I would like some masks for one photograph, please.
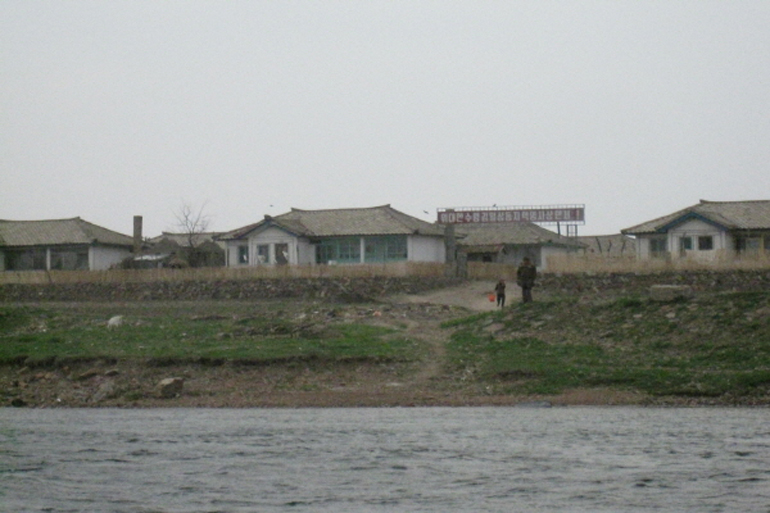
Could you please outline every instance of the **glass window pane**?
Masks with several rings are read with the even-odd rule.
[[[713,236],[699,236],[698,239],[698,250],[713,250]]]

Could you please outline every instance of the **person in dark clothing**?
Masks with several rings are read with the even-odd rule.
[[[526,303],[532,301],[532,288],[534,287],[537,274],[535,265],[531,262],[529,258],[524,258],[517,270],[517,283],[522,291],[522,302]]]
[[[505,300],[506,296],[505,293],[506,285],[504,280],[500,279],[496,285],[494,290],[495,290],[497,301],[497,306],[502,308],[505,304]]]

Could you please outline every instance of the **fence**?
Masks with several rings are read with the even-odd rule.
[[[124,269],[114,269],[102,271],[48,271],[0,272],[0,284],[64,284],[87,283],[137,283],[160,282],[241,280],[303,278],[323,278],[416,277],[444,277],[446,265],[434,263],[398,262],[399,263],[352,265],[263,266],[259,267],[225,268],[149,269],[140,270]]]
[[[130,270],[118,269],[103,271],[12,271],[0,272],[0,284],[65,284],[88,283],[131,283],[273,279],[324,278],[370,278],[374,277],[393,278],[412,277],[435,278],[447,276],[447,265],[436,263],[401,262],[383,264],[343,265],[273,266],[233,268],[202,268]],[[648,274],[681,271],[725,271],[770,269],[770,256],[749,256],[738,259],[718,259],[708,262],[687,259],[667,260],[663,259],[641,260],[626,257],[608,258],[587,255],[549,256],[546,274],[615,273]],[[511,264],[467,262],[467,278],[473,280],[515,279],[517,265]]]
[[[770,255],[764,254],[736,256],[732,253],[719,255],[709,260],[701,260],[693,258],[657,258],[640,260],[634,257],[603,257],[595,255],[555,255],[548,258],[547,265],[548,272],[569,274],[584,273],[630,273],[645,274],[678,271],[725,271],[770,269]]]

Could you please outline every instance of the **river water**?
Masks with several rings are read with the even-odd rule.
[[[428,512],[770,512],[770,409],[553,408],[516,408],[276,409],[0,409],[0,510],[6,512],[360,512],[411,511]]]

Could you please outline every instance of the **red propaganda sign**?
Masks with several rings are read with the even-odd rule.
[[[580,224],[585,221],[585,206],[552,207],[532,207],[484,209],[446,209],[438,212],[438,224],[444,224],[493,223],[528,222],[537,223],[561,223]]]

